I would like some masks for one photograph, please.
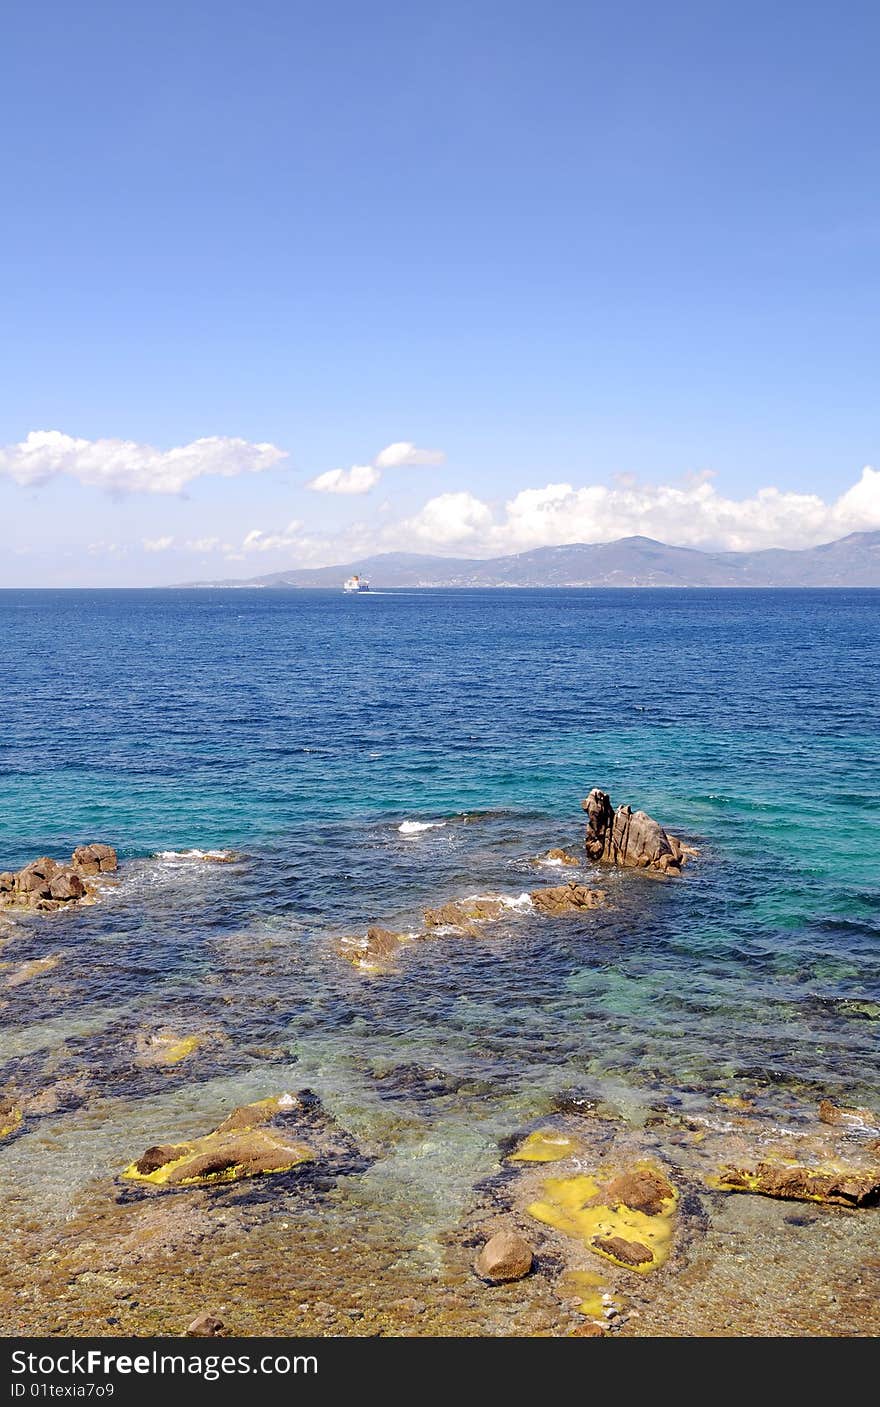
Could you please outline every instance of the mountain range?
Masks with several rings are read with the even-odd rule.
[[[854,533],[821,546],[799,549],[769,549],[747,552],[713,552],[669,545],[637,535],[605,543],[548,547],[486,560],[391,552],[335,566],[292,569],[246,579],[228,579],[187,584],[206,587],[340,588],[344,579],[355,573],[367,578],[374,589],[436,587],[457,588],[622,587],[880,587],[880,531]]]

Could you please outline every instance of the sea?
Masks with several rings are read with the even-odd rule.
[[[93,907],[24,920],[0,957],[7,968],[49,954],[59,960],[50,973],[7,990],[0,1011],[0,1090],[76,1069],[100,1091],[100,1118],[91,1105],[59,1115],[65,1157],[35,1160],[28,1132],[0,1150],[0,1173],[26,1184],[29,1212],[67,1207],[154,1141],[208,1131],[232,1105],[285,1089],[311,1088],[353,1135],[384,1147],[366,1180],[399,1239],[424,1247],[497,1164],[499,1141],[573,1090],[634,1114],[661,1101],[763,1093],[878,1107],[880,1099],[880,592],[867,590],[424,590],[361,593],[248,589],[0,591],[3,685],[0,709],[0,870],[97,840],[118,848],[119,880]],[[387,972],[365,974],[338,956],[339,940],[375,924],[417,932],[423,909],[463,895],[501,894],[513,900],[561,875],[535,858],[557,845],[583,857],[583,799],[595,785],[655,817],[699,852],[678,880],[583,868],[582,880],[608,891],[606,909],[549,921],[512,905],[509,920],[467,940],[449,935],[408,945]],[[171,1079],[137,1071],[129,1055],[139,1031],[210,1032],[212,1042]],[[421,1114],[433,1079],[430,1122]]]

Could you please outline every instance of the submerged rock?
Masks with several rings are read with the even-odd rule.
[[[14,988],[41,976],[54,969],[60,963],[60,955],[56,954],[28,961],[16,968],[4,978],[4,985],[8,988]]]
[[[595,787],[581,805],[587,814],[586,849],[588,858],[594,862],[644,869],[676,875],[695,851],[667,833],[659,823],[642,811],[633,811],[629,805],[620,805],[615,812],[607,792]]]
[[[860,1131],[873,1131],[880,1128],[880,1117],[867,1108],[837,1106],[831,1100],[825,1099],[820,1102],[818,1111],[820,1120],[825,1124]]]
[[[415,935],[405,932],[397,932],[377,926],[370,926],[364,936],[348,936],[341,939],[337,945],[337,953],[358,968],[365,971],[379,970],[395,957],[402,945],[411,941]]]
[[[530,898],[535,909],[539,912],[551,916],[555,916],[572,911],[597,908],[605,901],[605,891],[589,889],[572,881],[562,885],[530,892]]]
[[[304,1164],[351,1156],[352,1144],[308,1090],[296,1095],[274,1096],[234,1110],[212,1133],[183,1143],[154,1145],[122,1172],[123,1179],[156,1187],[179,1188],[225,1184],[257,1176],[287,1172]]]
[[[211,1044],[216,1044],[218,1037],[212,1033],[205,1032],[183,1035],[166,1028],[153,1032],[145,1031],[139,1032],[135,1038],[135,1064],[146,1069],[177,1066],[197,1050]]]
[[[562,1160],[580,1152],[580,1143],[569,1135],[552,1130],[541,1129],[529,1134],[509,1157],[509,1161],[514,1161],[544,1163]]]
[[[492,1283],[502,1283],[522,1279],[532,1269],[533,1257],[531,1248],[522,1237],[511,1231],[500,1231],[490,1238],[477,1255],[474,1265],[475,1272],[479,1277]]]

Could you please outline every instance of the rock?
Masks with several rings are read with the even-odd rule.
[[[544,1163],[564,1160],[580,1151],[580,1145],[577,1140],[566,1134],[560,1133],[552,1129],[542,1129],[533,1132],[526,1137],[509,1156],[509,1162]]]
[[[18,872],[15,877],[15,888],[18,893],[30,896],[50,898],[51,880],[62,867],[50,857],[45,856],[32,861]]]
[[[206,1033],[183,1035],[167,1029],[154,1032],[138,1032],[135,1041],[135,1063],[142,1068],[172,1067],[178,1065],[196,1050],[206,1045],[214,1042],[216,1038]]]
[[[544,1181],[541,1198],[526,1207],[530,1215],[599,1255],[623,1267],[645,1273],[662,1265],[668,1256],[673,1240],[678,1199],[677,1191],[659,1168],[643,1165],[618,1174],[608,1182],[600,1181],[598,1175],[581,1173],[565,1178],[551,1178]],[[622,1194],[657,1210],[648,1212],[630,1205]]]
[[[604,891],[592,890],[573,882],[558,886],[534,891],[530,895],[534,908],[544,914],[553,916],[577,910],[592,909],[599,907],[606,897]]]
[[[852,1108],[837,1106],[830,1100],[825,1099],[820,1102],[818,1111],[820,1120],[825,1124],[858,1130],[875,1130],[880,1127],[880,1116],[875,1115],[871,1110],[864,1108]]]
[[[20,1107],[10,1097],[0,1096],[0,1140],[8,1137],[21,1124],[23,1115]]]
[[[0,904],[25,906],[43,913],[51,912],[71,903],[93,903],[94,889],[83,880],[83,875],[96,874],[102,871],[116,868],[116,853],[110,846],[96,845],[77,848],[71,864],[66,866],[47,856],[40,857],[22,868],[18,873],[4,872],[0,876]]]
[[[377,970],[393,959],[402,945],[412,940],[413,934],[392,931],[378,926],[370,926],[364,936],[344,937],[337,945],[338,954],[362,970]]]
[[[49,888],[50,892],[49,897],[66,902],[83,898],[86,893],[86,886],[78,873],[72,869],[60,869],[52,879]]]
[[[680,873],[681,867],[695,852],[667,833],[659,823],[642,811],[633,812],[629,805],[621,805],[615,812],[608,793],[597,788],[592,790],[581,806],[587,814],[586,850],[589,860],[625,867],[642,868],[673,875]]]
[[[73,865],[83,873],[90,875],[115,871],[118,866],[117,853],[113,847],[102,843],[92,843],[77,847],[73,853],[72,859]]]
[[[759,1161],[752,1167],[727,1166],[713,1182],[722,1190],[753,1193],[783,1199],[816,1201],[853,1207],[873,1204],[880,1196],[880,1164],[864,1166],[847,1164],[808,1166],[780,1159]]]
[[[154,1145],[122,1172],[123,1179],[153,1186],[175,1188],[224,1184],[255,1176],[285,1172],[301,1165],[316,1162],[319,1156],[329,1159],[352,1154],[352,1141],[337,1128],[315,1096],[304,1090],[299,1096],[276,1096],[236,1109],[209,1134],[183,1143]]]
[[[605,1196],[611,1205],[621,1204],[650,1216],[656,1216],[663,1212],[664,1204],[675,1197],[675,1189],[663,1174],[652,1168],[643,1168],[617,1176],[605,1187]]]
[[[28,1115],[43,1116],[74,1109],[82,1105],[88,1096],[90,1085],[88,1077],[80,1075],[63,1077],[39,1092],[23,1101],[23,1110]]]
[[[594,1249],[621,1265],[634,1268],[650,1265],[654,1259],[653,1251],[642,1243],[619,1236],[610,1237],[594,1237],[591,1243]]]
[[[43,975],[54,968],[60,961],[60,955],[52,955],[46,957],[25,962],[6,976],[4,984],[7,988],[14,988],[26,982]]]
[[[560,847],[549,849],[545,854],[535,857],[534,863],[570,867],[578,867],[581,863],[579,859]]]
[[[531,1271],[533,1260],[532,1252],[527,1242],[517,1234],[509,1231],[502,1231],[497,1233],[483,1246],[474,1263],[475,1272],[479,1277],[492,1283],[501,1283],[521,1279]]]
[[[470,898],[457,901],[451,901],[437,908],[426,910],[424,914],[425,923],[428,929],[451,928],[466,936],[476,936],[483,924],[498,920],[509,908],[500,897],[487,896]]]
[[[207,1313],[201,1313],[186,1327],[185,1336],[192,1337],[215,1337],[224,1335],[225,1326],[223,1321],[218,1316]]]

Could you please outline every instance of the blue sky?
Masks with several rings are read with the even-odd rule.
[[[473,556],[637,531],[701,546],[802,545],[880,522],[880,442],[877,342],[880,308],[880,134],[875,101],[880,12],[875,4],[629,3],[324,3],[45,3],[7,7],[0,70],[2,125],[0,511],[6,524],[0,584],[118,584],[241,575],[400,547]]]

